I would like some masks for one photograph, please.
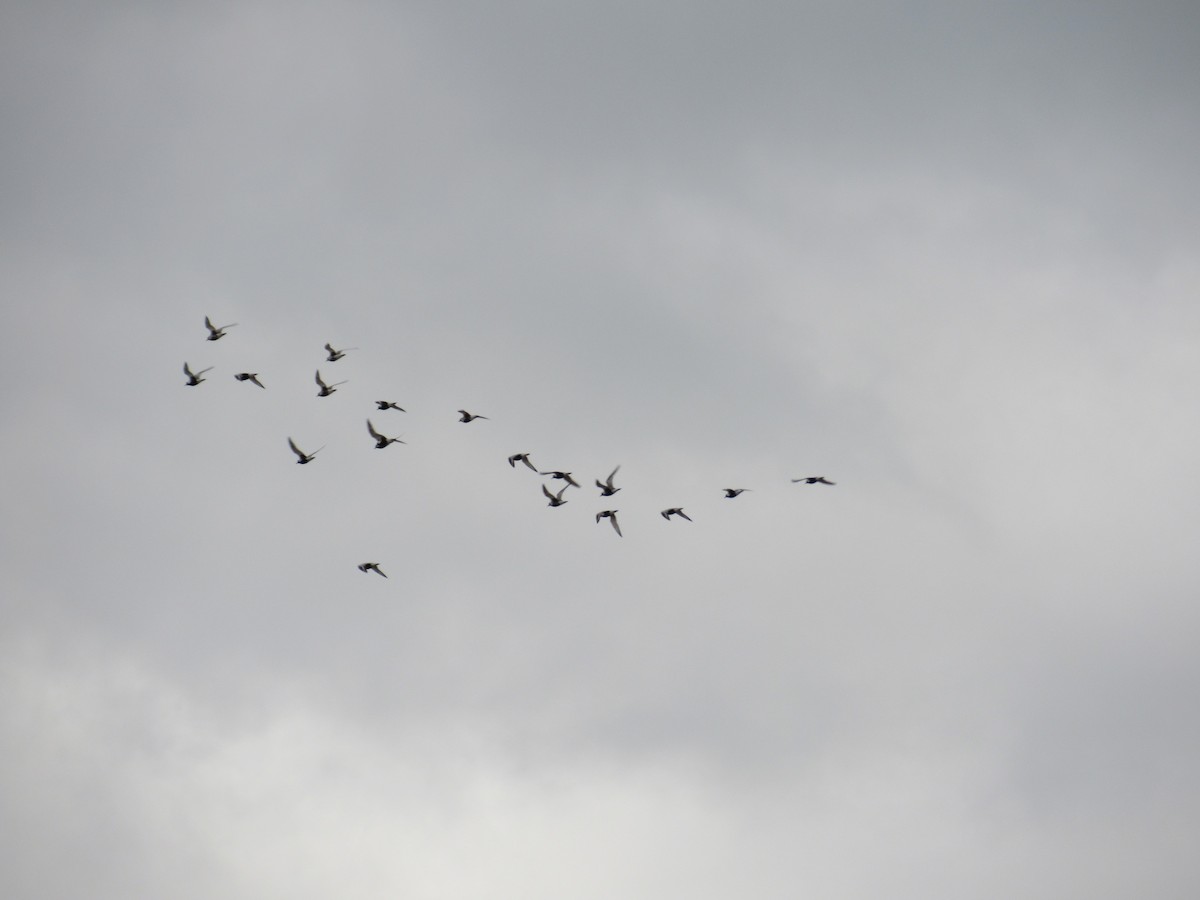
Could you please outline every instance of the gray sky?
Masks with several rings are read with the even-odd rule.
[[[0,276],[8,338],[0,366],[7,479],[0,490],[0,894],[23,898],[595,898],[1190,898],[1200,889],[1197,563],[1200,183],[1197,178],[1200,12],[1192,3],[665,3],[9,4],[0,17]],[[585,482],[548,510],[536,474],[504,463],[520,450]],[[373,450],[364,419],[407,444]],[[590,483],[621,464],[611,504]],[[317,400],[314,369],[348,384]],[[239,325],[207,343],[202,319]],[[681,504],[695,520],[663,522],[658,510]],[[593,515],[619,508],[623,539]],[[320,456],[297,467],[287,437]],[[359,348],[327,364],[323,343]],[[209,380],[185,388],[184,360]],[[790,484],[823,473],[838,486]],[[459,407],[491,418],[462,426]],[[232,380],[257,371],[267,390]],[[354,568],[378,560],[388,580]]]

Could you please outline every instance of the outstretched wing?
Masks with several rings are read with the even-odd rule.
[[[302,460],[305,456],[305,455],[298,447],[293,440],[289,436],[288,441],[289,446],[294,453]]]
[[[366,423],[370,434],[374,439],[379,440],[383,439],[383,437],[373,426],[372,422],[368,419]]]

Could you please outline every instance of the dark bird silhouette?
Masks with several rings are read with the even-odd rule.
[[[235,379],[241,382],[249,381],[264,389],[266,387],[259,381],[257,373],[242,373],[234,374]]]
[[[328,352],[327,361],[332,362],[338,361],[344,357],[346,352],[353,350],[357,350],[359,348],[346,348],[342,350],[335,350],[330,343],[326,343],[323,348]]]
[[[669,508],[662,511],[661,514],[663,518],[669,521],[672,515],[677,515],[689,521],[692,521],[688,515],[684,512],[682,508]]]
[[[571,472],[552,470],[554,471],[539,472],[540,475],[549,476],[554,479],[560,480],[564,480],[571,486],[579,488],[581,486],[573,478]]]
[[[622,489],[614,486],[612,481],[619,470],[621,466],[619,464],[609,475],[605,482],[598,480],[595,481],[596,486],[601,489],[601,496],[611,496]]]
[[[312,461],[316,454],[325,447],[320,448],[312,453],[308,454],[304,453],[295,443],[293,439],[289,437],[288,442],[290,448],[298,457],[297,463],[303,465]]]
[[[376,449],[381,449],[386,448],[390,443],[406,443],[398,437],[394,438],[389,438],[379,433],[374,427],[369,418],[366,423],[371,437],[375,439],[376,443]]]
[[[726,498],[733,498],[751,489],[743,489],[739,488],[737,489],[725,488],[724,490]]]
[[[238,323],[232,323],[221,327],[217,327],[212,324],[210,319],[206,315],[205,320],[205,325],[209,332],[207,340],[211,341],[215,341],[225,336],[227,328],[235,327]]]
[[[384,410],[393,409],[404,412],[407,411],[403,408],[399,407],[396,403],[388,401],[375,401],[378,409],[382,411]]]
[[[315,380],[319,387],[318,397],[326,397],[335,392],[337,387],[348,382],[344,380],[328,386],[322,379],[319,370],[316,370]]]
[[[564,485],[557,494],[552,494],[543,483],[542,488],[543,494],[548,498],[550,507],[558,507],[568,502],[562,497],[568,487]]]
[[[528,452],[520,453],[514,454],[508,457],[507,460],[511,467],[515,468],[516,462],[523,462],[525,466],[536,472],[538,472],[537,468],[531,463]]]
[[[835,485],[835,482],[830,481],[823,476],[809,476],[807,477],[791,479],[792,484],[793,483],[820,484]]]
[[[387,578],[386,574],[383,573],[378,563],[370,562],[359,564],[357,568],[362,572],[366,573],[373,571],[382,577]]]
[[[197,372],[193,372],[185,360],[183,370],[188,379],[186,386],[196,386],[200,383],[207,380],[201,376],[212,369],[214,367],[208,367]]]
[[[604,510],[596,514],[596,522],[599,523],[602,518],[609,518],[613,528],[619,536],[623,536],[620,529],[616,516],[618,510]]]
[[[459,421],[463,423],[468,423],[476,419],[489,419],[485,416],[471,413],[461,409],[456,412],[460,412],[460,417]]]

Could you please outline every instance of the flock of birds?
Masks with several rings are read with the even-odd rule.
[[[583,488],[570,471],[556,470],[541,471],[532,461],[530,452],[518,452],[506,458],[513,469],[520,463],[539,475],[564,483],[557,492],[551,492],[544,482],[540,488],[550,507],[560,507],[568,502],[564,494],[571,488]],[[406,443],[398,437],[389,437],[379,432],[370,419],[366,419],[367,430],[377,449],[384,449],[394,443]],[[623,488],[615,486],[614,480],[621,467],[617,465],[604,480],[594,479],[601,497],[612,497]],[[318,399],[330,396],[347,381],[326,382],[317,368],[315,375]],[[286,440],[299,465],[310,464],[323,447],[308,453],[301,449],[290,435]],[[238,322],[216,327],[207,315],[204,320],[208,341],[216,341],[226,336],[228,329],[235,327]],[[214,368],[208,367],[195,372],[185,360],[183,367],[187,386],[194,387],[208,380],[202,376]],[[617,516],[618,509],[605,509],[596,513],[595,523],[607,519],[618,536],[623,536]],[[325,343],[326,362],[333,363],[345,357],[346,353],[357,348],[336,349],[329,343]],[[792,483],[832,485],[837,484],[823,476],[804,476],[790,479]],[[238,372],[233,377],[240,382],[249,382],[262,389],[266,389],[256,372]],[[692,521],[682,507],[669,507],[659,513],[668,522],[673,516]],[[377,562],[364,562],[356,567],[363,573],[373,572],[384,578],[388,577]],[[488,420],[486,416],[459,409],[459,422],[465,424],[480,420]],[[407,412],[393,401],[379,400],[375,404],[379,411],[395,410]],[[746,488],[724,488],[724,498],[733,499],[750,490]]]

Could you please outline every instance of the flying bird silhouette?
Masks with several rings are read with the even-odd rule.
[[[567,485],[564,485],[557,494],[552,494],[543,483],[542,488],[543,494],[548,498],[550,507],[557,507],[567,503],[563,496],[568,487]]]
[[[836,483],[828,480],[823,476],[810,476],[806,477],[790,479],[792,483],[820,484],[835,485]]]
[[[382,577],[387,578],[386,574],[383,573],[378,563],[370,562],[359,564],[357,567],[361,572],[366,573],[373,571]]]
[[[596,514],[596,523],[599,523],[602,518],[609,518],[613,528],[619,536],[623,536],[620,529],[616,516],[618,510],[604,510]]]
[[[488,419],[488,417],[481,415],[471,413],[461,409],[456,411],[460,413],[460,417],[459,421],[463,423],[468,423],[476,419]]]
[[[370,434],[376,441],[376,449],[381,449],[386,448],[389,444],[398,442],[405,443],[399,437],[393,438],[389,438],[379,433],[374,427],[369,418],[366,423]]]
[[[595,481],[596,486],[601,489],[601,496],[611,496],[622,489],[614,486],[613,481],[615,475],[621,466],[619,464],[609,475],[605,482],[598,480]]]
[[[319,387],[318,397],[326,397],[335,392],[337,387],[348,382],[344,380],[328,386],[322,379],[319,370],[316,370],[315,380]]]
[[[357,350],[359,348],[345,348],[341,350],[337,350],[332,347],[330,343],[326,343],[323,348],[328,352],[327,361],[332,362],[338,361],[344,357],[346,352],[353,350]]]
[[[312,461],[316,454],[325,447],[324,446],[310,454],[304,453],[295,443],[293,439],[289,437],[288,442],[290,448],[298,457],[297,463],[303,465]]]
[[[672,515],[677,515],[689,521],[692,521],[688,515],[684,512],[682,508],[669,508],[662,511],[661,514],[663,518],[669,521]]]
[[[404,412],[407,411],[403,408],[399,407],[396,403],[388,401],[375,401],[378,409],[382,411],[384,410],[393,409]]]
[[[579,488],[579,483],[573,479],[571,472],[552,470],[553,471],[539,472],[540,475],[549,476],[554,479],[560,480],[564,480],[571,486]]]
[[[210,332],[206,340],[215,341],[225,336],[227,328],[234,327],[238,324],[234,323],[219,327],[214,326],[211,322],[210,318],[206,315],[205,320],[205,325]]]
[[[508,457],[507,460],[511,467],[515,468],[515,464],[519,461],[524,463],[529,468],[535,472],[538,472],[537,468],[531,463],[528,452],[514,454]]]
[[[249,381],[264,389],[266,387],[259,381],[257,373],[250,373],[243,372],[234,375],[235,379],[241,382]]]
[[[751,489],[746,489],[736,488],[738,489],[725,488],[724,490],[726,498],[733,498]]]
[[[186,386],[196,386],[200,383],[207,380],[201,376],[212,369],[214,367],[208,367],[197,373],[192,371],[185,360],[183,370],[188,379]]]

